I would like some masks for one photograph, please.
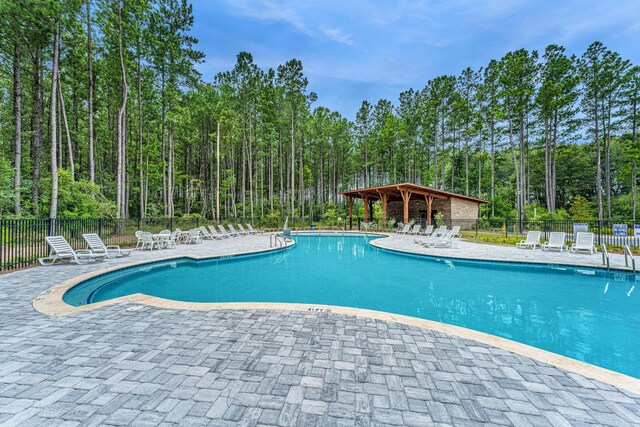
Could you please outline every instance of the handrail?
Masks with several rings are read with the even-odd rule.
[[[270,235],[270,248],[278,246],[280,248],[286,246],[286,242],[279,236],[274,233]]]
[[[635,274],[636,270],[635,260],[633,255],[628,244],[624,246],[625,266],[629,267],[628,257],[632,258],[631,259],[631,266],[633,273],[634,271]]]
[[[604,243],[600,246],[602,247],[602,254],[603,264],[606,265],[607,269],[610,270],[610,260],[608,252],[606,248],[606,246]]]

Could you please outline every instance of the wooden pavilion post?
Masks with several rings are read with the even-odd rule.
[[[403,200],[404,210],[404,225],[408,224],[409,222],[409,202],[411,195],[411,191],[409,190],[404,190],[400,188],[398,189],[401,195]]]
[[[427,225],[432,225],[431,211],[432,209],[433,196],[427,195],[425,195],[426,207],[426,211]]]
[[[386,228],[387,224],[387,203],[389,195],[388,193],[380,192],[379,190],[380,199],[382,203],[383,224],[383,227]]]
[[[363,222],[366,224],[368,222],[369,210],[369,196],[363,196],[364,208],[364,213]]]
[[[349,211],[349,225],[351,231],[352,229],[352,220],[353,202],[353,197],[348,197]]]

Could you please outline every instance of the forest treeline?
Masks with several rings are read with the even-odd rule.
[[[460,74],[425,79],[425,87],[401,92],[397,100],[363,101],[354,121],[322,106],[322,96],[309,91],[302,63],[294,58],[273,69],[261,69],[248,52],[238,53],[234,68],[205,81],[196,69],[204,57],[191,33],[194,19],[191,5],[185,0],[5,0],[0,3],[0,215],[4,217],[111,217],[203,216],[210,218],[277,216],[320,216],[345,209],[340,190],[405,182],[412,182],[491,201],[482,209],[485,216],[514,218],[520,208],[526,216],[540,218],[633,219],[636,215],[640,67],[596,41],[579,56],[569,55],[562,46],[550,45],[539,52],[522,49],[510,52],[478,69],[465,68]]]

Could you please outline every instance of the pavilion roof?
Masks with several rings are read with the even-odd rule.
[[[479,203],[489,203],[488,201],[428,187],[410,183],[402,183],[398,184],[358,189],[340,192],[343,196],[355,198],[362,198],[367,197],[371,199],[381,199],[382,194],[388,194],[388,201],[402,201],[401,190],[410,192],[410,198],[418,198],[422,199],[426,196],[431,196],[435,198],[447,200],[451,198],[457,198],[472,201]]]

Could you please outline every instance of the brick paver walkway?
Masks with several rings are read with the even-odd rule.
[[[554,426],[595,424],[617,426],[640,424],[640,396],[486,345],[435,332],[387,322],[322,312],[230,311],[174,311],[128,304],[114,305],[61,318],[46,317],[32,309],[31,300],[53,284],[97,266],[60,266],[37,268],[0,276],[0,425],[147,425],[381,425],[482,424]],[[257,237],[231,243],[207,242],[198,250],[213,253],[268,246],[268,237]],[[156,254],[137,254],[127,261],[160,255]]]

